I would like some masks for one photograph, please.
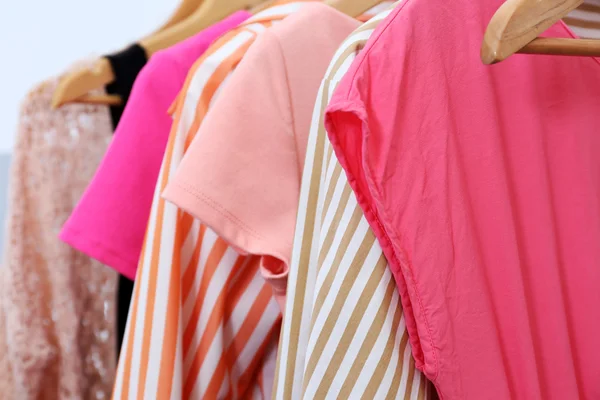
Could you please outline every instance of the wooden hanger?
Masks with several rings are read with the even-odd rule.
[[[499,62],[515,53],[584,56],[600,56],[600,40],[561,38],[538,38],[539,35],[583,3],[583,0],[507,0],[496,12],[488,25],[485,33],[481,50],[481,58],[484,64],[491,64]]]
[[[327,0],[325,4],[351,17],[355,18],[360,16],[372,8],[378,5],[383,0]]]
[[[115,78],[110,62],[105,58],[100,58],[92,67],[75,71],[62,79],[54,93],[52,103],[52,108],[57,108],[65,104],[74,102],[91,104],[118,105],[122,104],[122,99],[117,95],[90,95],[89,92],[103,87],[113,82]],[[164,30],[172,27],[183,21],[202,5],[203,0],[181,0],[179,6],[166,23],[153,34],[149,38]]]
[[[224,18],[236,11],[244,9],[249,9],[258,5],[266,0],[205,0],[201,6],[195,12],[182,22],[145,40],[141,40],[140,44],[146,51],[149,57],[156,52],[180,42]]]
[[[151,34],[154,35],[175,25],[183,21],[193,14],[193,12],[199,8],[203,2],[203,0],[181,0],[181,1],[178,7],[168,20],[158,29]]]
[[[267,0],[262,3],[255,6],[251,9],[248,11],[253,15],[255,15],[260,12],[263,11],[268,8],[273,6],[276,2],[276,0]]]
[[[119,105],[122,103],[122,99],[117,95],[89,95],[88,93],[94,90],[101,88],[114,81],[115,78],[109,61],[105,58],[99,58],[91,68],[86,68],[75,71],[64,77],[59,83],[53,94],[52,107],[57,108],[65,104],[75,102],[94,104]]]

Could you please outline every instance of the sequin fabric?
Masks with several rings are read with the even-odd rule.
[[[51,98],[59,79],[51,79],[39,85],[28,94],[22,106],[10,179],[5,259],[0,270],[0,399],[14,400],[43,399],[110,399],[116,366],[115,331],[115,303],[117,275],[114,271],[75,251],[58,239],[58,233],[91,179],[111,139],[112,131],[108,108],[104,106],[72,105],[55,110],[51,109]]]

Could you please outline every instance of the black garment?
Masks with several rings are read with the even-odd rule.
[[[116,79],[111,83],[106,86],[106,93],[111,94],[118,95],[122,98],[123,102],[121,106],[113,106],[110,108],[113,125],[115,130],[122,116],[125,106],[129,98],[133,85],[137,76],[148,60],[145,50],[136,43],[121,52],[113,55],[104,56],[109,60]]]
[[[112,83],[106,86],[106,92],[109,94],[119,95],[123,101],[122,106],[110,106],[111,119],[115,130],[122,116],[126,104],[129,98],[133,85],[138,74],[147,62],[147,56],[144,49],[140,46],[135,44],[121,52],[113,55],[105,56],[111,64],[115,79]],[[121,348],[125,332],[130,303],[132,296],[134,283],[123,275],[120,275],[118,287],[117,306],[117,349],[119,354]]]

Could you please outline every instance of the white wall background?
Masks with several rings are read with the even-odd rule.
[[[49,76],[60,73],[74,61],[92,55],[100,55],[121,49],[130,43],[159,27],[177,6],[179,0],[22,0],[16,1],[0,0],[0,154],[9,153],[13,146],[19,105],[23,97],[32,86]]]

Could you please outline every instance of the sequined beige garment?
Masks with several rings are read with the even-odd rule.
[[[50,109],[51,97],[58,81],[53,79],[43,83],[28,94],[22,106],[11,174],[7,223],[6,256],[0,272],[0,400],[55,399],[110,399],[115,369],[115,318],[116,272],[73,250],[58,239],[58,233],[91,179],[111,139],[112,129],[108,110],[105,106],[72,105],[56,111]]]

